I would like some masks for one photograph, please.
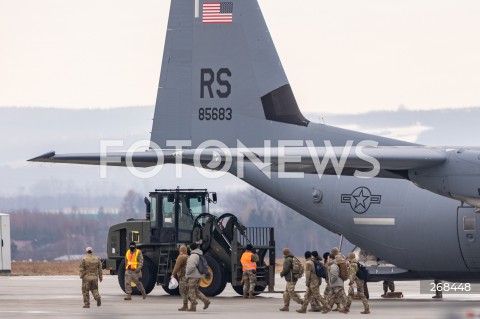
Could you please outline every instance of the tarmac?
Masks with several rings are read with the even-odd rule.
[[[360,300],[354,300],[349,315],[336,312],[325,314],[309,312],[301,315],[295,311],[301,307],[292,301],[289,312],[281,312],[277,309],[283,306],[282,293],[264,293],[252,300],[241,298],[229,285],[221,295],[211,298],[211,306],[204,311],[200,300],[195,313],[176,311],[181,305],[180,297],[167,295],[158,285],[144,301],[138,296],[133,296],[133,301],[123,301],[125,295],[119,286],[116,276],[105,276],[99,288],[102,299],[102,305],[98,307],[91,296],[91,308],[84,310],[81,292],[81,280],[75,276],[0,276],[0,318],[66,318],[70,319],[81,318],[151,318],[190,317],[199,316],[205,318],[260,318],[264,319],[291,318],[310,318],[314,317],[331,318],[444,318],[464,318],[471,319],[480,318],[480,294],[445,294],[442,300],[432,299],[430,294],[420,294],[420,282],[395,282],[397,291],[402,291],[405,297],[397,299],[386,299],[379,297],[383,292],[381,283],[369,283],[371,315],[360,315],[363,308]],[[275,290],[282,291],[286,284],[282,278],[276,278]],[[296,288],[301,291],[306,289],[302,278]],[[323,293],[324,284],[320,289]]]

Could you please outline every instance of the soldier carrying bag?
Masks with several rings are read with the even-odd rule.
[[[202,275],[206,275],[209,273],[208,270],[208,264],[206,259],[205,256],[198,254],[197,254],[199,258],[198,265],[197,263],[197,268],[200,274]]]
[[[369,273],[365,266],[357,262],[358,268],[356,275],[357,278],[361,280],[366,281],[368,280],[368,277]]]
[[[304,273],[304,268],[301,262],[295,257],[293,257],[292,260],[292,273],[294,278],[298,279],[302,277]]]
[[[314,260],[315,273],[318,278],[326,278],[326,269],[324,265],[318,260]]]
[[[348,269],[345,259],[342,258],[336,262],[339,268],[340,272],[340,278],[344,281],[345,281],[349,278]]]

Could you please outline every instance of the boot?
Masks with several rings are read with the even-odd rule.
[[[144,289],[142,292],[142,299],[146,299],[147,295]]]
[[[370,314],[369,308],[367,308],[362,312],[360,313],[362,314]]]
[[[124,296],[124,300],[132,300],[131,295],[132,294],[127,294],[127,295],[125,298]]]
[[[211,302],[208,300],[204,303],[204,305],[203,309],[207,309],[209,306]]]
[[[342,309],[341,310],[340,308],[339,313],[341,313],[347,314],[349,312],[344,308]]]
[[[101,306],[101,298],[99,297],[97,301],[97,307]]]
[[[184,301],[183,306],[184,307],[178,308],[178,311],[187,311],[188,309],[188,301],[186,304]]]
[[[255,299],[255,297],[253,293],[253,292],[250,291],[249,294],[249,299]]]
[[[90,306],[88,305],[84,305],[83,308],[90,308]]]
[[[196,303],[194,304],[192,303],[190,307],[187,311],[192,312],[196,312]]]
[[[327,307],[323,307],[321,312],[324,314],[325,314],[331,311],[331,309],[328,305]]]
[[[286,305],[284,307],[279,309],[280,311],[284,311],[288,312],[289,311],[289,307],[290,306]]]
[[[298,313],[306,314],[306,309],[301,308],[301,309],[295,311]]]
[[[247,299],[248,297],[248,296],[247,292],[244,292],[243,295],[243,299]]]
[[[331,311],[331,308],[322,308],[324,309],[320,312],[324,314],[325,314]]]

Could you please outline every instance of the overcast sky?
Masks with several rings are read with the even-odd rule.
[[[346,0],[340,1],[308,0],[259,0],[282,61],[302,111],[306,112],[355,113],[371,110],[392,110],[403,104],[410,109],[480,106],[480,0]],[[77,108],[84,107],[111,107],[154,104],[157,87],[170,0],[0,0],[0,106],[43,106]]]

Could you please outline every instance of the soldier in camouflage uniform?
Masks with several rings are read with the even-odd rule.
[[[188,308],[188,287],[187,280],[185,276],[186,272],[187,259],[188,259],[187,251],[187,247],[183,244],[179,249],[179,254],[176,260],[176,262],[172,273],[172,277],[174,277],[178,280],[179,284],[179,291],[183,301],[183,307],[178,309],[180,311],[186,311]]]
[[[288,248],[284,248],[282,252],[285,259],[283,264],[283,268],[280,274],[280,276],[285,278],[286,282],[286,288],[283,294],[284,307],[279,309],[281,311],[289,311],[289,306],[291,298],[298,303],[303,305],[303,301],[300,297],[295,291],[295,286],[298,280],[293,274],[293,260],[294,256],[293,256]]]
[[[364,281],[360,279],[356,276],[358,269],[358,262],[355,253],[351,252],[348,257],[350,263],[349,270],[349,287],[347,300],[346,305],[346,309],[348,312],[354,295],[354,288],[357,288],[359,298],[360,297],[364,307],[364,311],[360,314],[368,314],[370,313],[369,309],[369,305],[364,293]]]
[[[304,298],[304,301],[300,310],[296,311],[300,313],[305,313],[309,302],[314,302],[318,305],[321,304],[326,310],[330,310],[330,308],[323,297],[320,295],[319,288],[321,283],[321,279],[316,275],[314,263],[315,259],[309,251],[306,251],[304,256],[306,261],[305,267],[306,291]]]
[[[90,246],[86,248],[87,255],[83,257],[82,261],[79,267],[79,273],[82,280],[82,292],[84,303],[83,308],[90,308],[90,298],[89,294],[91,290],[93,296],[97,303],[97,307],[101,305],[101,298],[98,291],[98,279],[102,283],[103,277],[101,263],[98,257],[93,255],[93,250]]]
[[[311,308],[307,311],[315,312],[319,312],[322,310],[320,305],[315,299],[311,298]],[[324,264],[322,259],[319,255],[317,251],[312,251],[311,254],[314,260],[316,260]],[[322,281],[320,277],[320,285]],[[320,292],[320,288],[319,286],[319,290]],[[321,297],[323,298],[322,294]]]
[[[331,309],[334,303],[338,303],[340,306],[339,312],[344,313],[348,313],[345,309],[346,303],[346,299],[344,289],[344,282],[340,276],[340,269],[336,262],[342,260],[342,256],[337,255],[335,258],[332,254],[329,257],[330,262],[329,263],[328,274],[328,278],[330,286],[334,294],[329,296],[331,297],[328,302]],[[321,312],[323,313],[329,312],[325,310]]]
[[[190,308],[186,311],[191,311],[195,312],[197,303],[196,298],[198,297],[204,304],[203,309],[207,309],[210,304],[210,300],[198,289],[200,281],[202,276],[198,270],[197,266],[199,262],[199,255],[203,255],[203,253],[196,243],[193,243],[190,245],[191,253],[187,260],[186,271],[186,277],[188,281],[188,299],[190,300],[191,304]]]
[[[380,296],[382,297],[386,297],[387,295],[388,290],[389,288],[391,292],[394,292],[395,290],[395,286],[394,281],[383,281],[383,286],[384,294]]]
[[[332,256],[330,252],[326,252],[323,254],[324,264],[327,270],[327,274],[325,282],[326,282],[326,286],[324,292],[324,297],[327,302],[328,303],[331,298],[333,298],[334,293],[330,285],[330,283],[328,277],[330,265],[332,261]],[[337,303],[336,302],[337,307],[336,309],[332,309],[332,311],[338,311],[339,307],[341,306]]]
[[[246,247],[246,251],[242,255],[240,261],[241,261],[243,274],[242,273],[243,289],[243,298],[245,299],[247,298],[254,299],[254,292],[256,281],[256,269],[259,258],[257,254],[253,252],[253,247],[250,243]]]
[[[128,295],[123,300],[131,300],[132,289],[131,284],[132,280],[134,282],[137,288],[141,293],[143,299],[146,299],[146,292],[143,285],[141,281],[141,270],[143,266],[143,255],[141,251],[136,248],[136,244],[133,240],[129,245],[129,249],[126,254],[125,261],[126,268],[125,273],[125,291]]]
[[[337,256],[337,254],[341,258],[345,259],[345,256],[343,255],[338,247],[333,247],[331,250],[330,254],[333,255],[333,259],[334,261]],[[332,308],[332,311],[339,311],[340,307],[340,304],[337,302],[335,302],[336,306],[336,308]],[[333,297],[333,289],[331,292],[331,296]]]

